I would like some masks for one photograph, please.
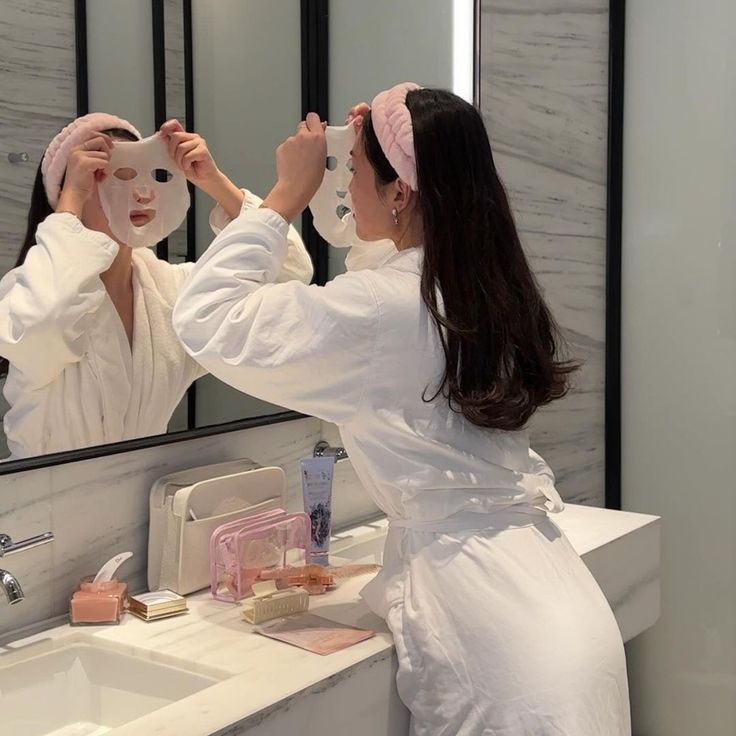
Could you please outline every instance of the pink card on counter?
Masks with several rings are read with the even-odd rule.
[[[359,629],[335,622],[313,614],[304,614],[267,623],[256,628],[256,632],[273,639],[281,641],[320,655],[326,655],[334,653],[375,636],[375,631]]]

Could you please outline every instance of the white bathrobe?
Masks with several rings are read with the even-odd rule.
[[[347,272],[323,287],[274,283],[286,253],[286,223],[274,212],[262,210],[243,213],[220,234],[198,262],[174,309],[174,327],[192,356],[220,379],[256,396],[336,423],[361,482],[391,521],[383,571],[362,591],[367,604],[389,622],[399,658],[398,689],[412,713],[412,733],[423,736],[552,736],[628,736],[630,729],[626,668],[620,633],[608,603],[591,574],[548,514],[563,509],[550,469],[530,448],[527,432],[484,431],[450,410],[445,398],[423,401],[425,388],[431,397],[443,372],[444,358],[435,326],[420,296],[421,248],[380,255],[378,268]]]
[[[120,247],[105,234],[87,229],[70,213],[51,214],[38,228],[36,245],[31,248],[23,265],[8,272],[0,282],[0,354],[11,362],[3,393],[11,406],[3,420],[12,460],[164,433],[173,412],[191,383],[206,372],[183,349],[171,326],[171,311],[193,263],[173,264],[160,260],[151,249],[133,250],[133,338],[131,347],[121,320],[99,276],[110,267]],[[312,264],[297,231],[290,229],[288,256],[277,278],[311,281]],[[229,221],[221,208],[215,208],[209,221],[216,233]],[[262,201],[247,191],[243,208],[258,207]]]

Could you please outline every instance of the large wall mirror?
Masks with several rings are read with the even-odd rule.
[[[454,89],[469,98],[473,96],[474,24],[478,3],[471,0],[413,0],[398,5],[384,0],[368,3],[363,0],[139,0],[38,0],[32,7],[9,0],[0,0],[5,33],[0,91],[3,100],[0,163],[0,278],[14,271],[25,231],[35,176],[47,144],[62,127],[79,114],[101,110],[130,120],[145,136],[153,134],[164,119],[175,118],[204,137],[219,167],[238,185],[263,196],[275,181],[274,148],[296,128],[305,110],[317,110],[333,124],[342,124],[348,107],[405,78]],[[0,432],[0,474],[33,467],[294,418],[298,415],[235,391],[206,374],[191,385],[164,421],[168,434],[111,438],[111,444],[53,449],[50,454],[11,457],[4,433]],[[173,264],[196,261],[214,237],[208,221],[214,201],[191,186],[192,204],[184,223],[154,250],[158,258]],[[312,257],[316,283],[322,283],[343,271],[343,252],[331,253],[315,233],[308,216],[296,224]],[[7,413],[15,397],[0,398],[0,415]],[[40,12],[45,15],[43,25],[34,20]],[[39,365],[49,357],[40,350]]]

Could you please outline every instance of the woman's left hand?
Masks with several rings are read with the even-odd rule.
[[[204,140],[199,134],[186,132],[178,120],[172,119],[161,125],[160,134],[166,141],[170,155],[189,181],[217,201],[231,218],[235,218],[240,212],[243,199],[243,194],[227,176],[219,170]]]
[[[222,176],[207,146],[206,142],[199,134],[187,132],[178,120],[172,119],[163,124],[160,129],[160,135],[166,140],[170,155],[189,181],[206,192],[217,186]]]

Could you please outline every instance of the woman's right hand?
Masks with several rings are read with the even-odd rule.
[[[56,211],[66,211],[81,217],[84,205],[95,190],[97,183],[106,179],[109,174],[109,164],[113,143],[110,137],[101,133],[93,133],[71,152],[68,161],[62,190]]]
[[[316,113],[309,113],[305,121],[299,124],[296,135],[290,137],[279,146],[276,152],[277,182],[260,207],[272,208],[290,223],[305,209],[319,187],[324,176],[327,151],[325,132],[325,125]]]

